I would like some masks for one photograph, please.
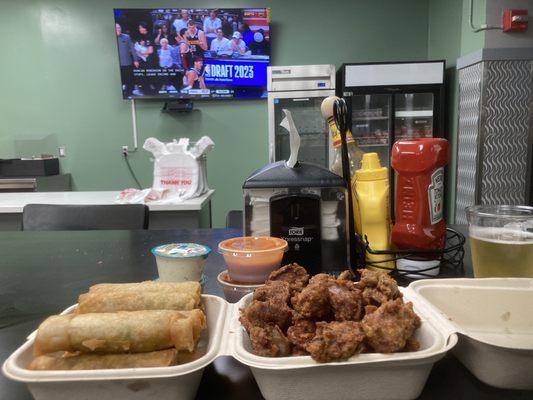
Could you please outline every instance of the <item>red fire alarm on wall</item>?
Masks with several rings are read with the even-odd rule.
[[[526,31],[528,26],[528,10],[505,9],[503,15],[503,32],[519,32]]]

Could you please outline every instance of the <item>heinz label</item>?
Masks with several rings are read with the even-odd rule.
[[[442,167],[437,169],[432,173],[431,178],[431,182],[428,188],[428,201],[429,205],[430,217],[431,224],[436,224],[442,220],[443,216],[443,198],[444,176],[444,170]]]

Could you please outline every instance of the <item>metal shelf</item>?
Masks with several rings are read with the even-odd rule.
[[[389,117],[387,116],[370,116],[368,117],[356,117],[351,120],[356,121],[365,121],[382,120],[388,120]]]
[[[358,144],[358,147],[362,147],[360,148],[367,147],[389,147],[389,143],[385,143],[381,144]]]
[[[395,113],[395,117],[398,118],[408,118],[427,117],[432,117],[433,115],[433,111],[431,110],[409,110],[407,111],[396,111]]]

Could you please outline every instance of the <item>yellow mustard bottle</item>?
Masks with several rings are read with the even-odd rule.
[[[366,235],[371,250],[390,250],[390,244],[389,188],[388,171],[387,167],[382,167],[377,153],[365,153],[362,158],[361,169],[356,170],[355,174],[355,178],[352,183],[352,191],[355,195],[354,204],[354,214],[356,229],[363,239]],[[379,267],[394,268],[394,262],[379,262],[391,258],[391,255],[373,255],[367,253],[367,262],[371,269],[376,269]],[[382,269],[382,271],[390,272],[390,270]]]

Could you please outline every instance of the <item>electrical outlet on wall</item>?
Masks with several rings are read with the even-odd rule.
[[[64,146],[59,146],[58,149],[58,153],[59,157],[66,157],[66,147]]]
[[[129,149],[127,145],[123,145],[122,148],[122,155],[127,156],[129,151]]]

